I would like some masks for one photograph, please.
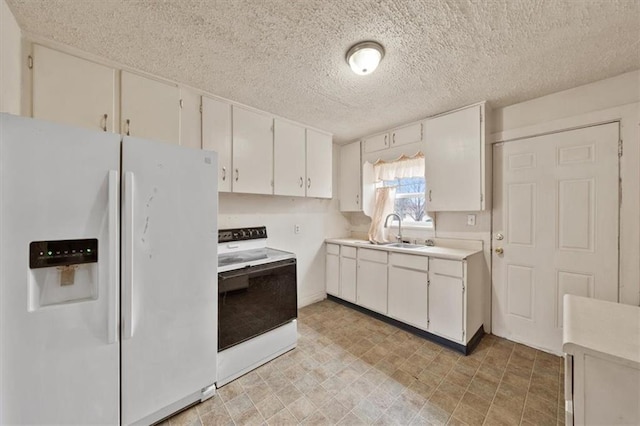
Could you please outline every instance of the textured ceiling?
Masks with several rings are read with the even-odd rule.
[[[51,39],[132,67],[205,90],[214,94],[332,132],[340,143],[403,123],[486,99],[495,107],[504,106],[640,68],[640,0],[265,0],[166,0],[162,1],[88,0],[6,0],[24,32]],[[365,39],[373,39],[384,45],[387,54],[378,69],[368,77],[352,74],[343,57],[352,44]]]

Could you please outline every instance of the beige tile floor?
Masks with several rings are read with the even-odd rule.
[[[442,424],[465,425],[564,425],[563,370],[561,358],[487,334],[472,354],[464,356],[331,301],[326,300],[300,309],[298,322],[299,338],[297,348],[219,389],[216,396],[163,422],[172,425],[281,425],[294,424],[329,425],[389,424],[412,425]]]

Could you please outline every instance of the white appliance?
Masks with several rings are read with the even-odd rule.
[[[217,317],[216,264],[210,260],[217,255],[217,156],[215,152],[201,151],[108,133],[102,133],[2,114],[0,127],[0,424],[151,424],[192,403],[211,396],[215,390],[217,346],[216,325]]]
[[[297,343],[297,266],[295,254],[267,247],[267,230],[265,226],[218,230],[219,249],[218,266],[218,371],[217,387],[221,386],[294,348]]]

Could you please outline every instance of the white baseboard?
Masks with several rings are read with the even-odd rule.
[[[327,296],[326,292],[323,291],[299,300],[298,308],[301,308],[314,303],[324,300]]]

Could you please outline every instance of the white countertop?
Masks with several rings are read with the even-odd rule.
[[[565,295],[563,301],[564,305],[563,330],[563,352],[574,355],[577,350],[586,349],[634,363],[640,364],[640,307],[599,300],[571,295]]]
[[[435,246],[431,247],[427,246],[416,248],[405,248],[391,247],[387,245],[379,245],[371,244],[369,241],[350,238],[329,238],[324,241],[330,243],[370,249],[401,253],[434,257],[457,260],[463,260],[474,254],[482,252],[482,249],[454,248]]]

